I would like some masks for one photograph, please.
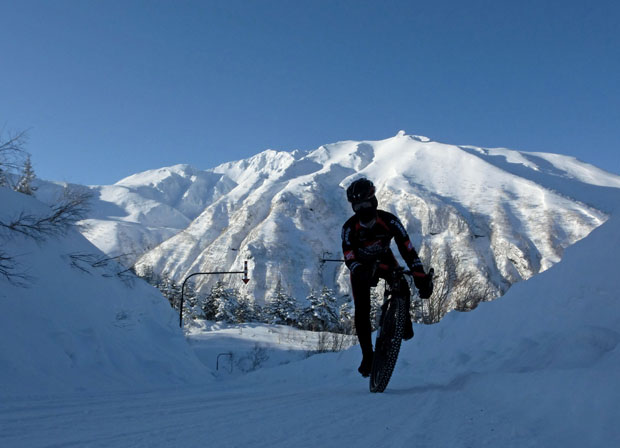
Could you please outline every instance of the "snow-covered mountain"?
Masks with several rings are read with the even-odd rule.
[[[261,302],[279,281],[301,300],[312,290],[326,285],[344,295],[349,292],[347,271],[342,264],[321,262],[322,257],[340,258],[340,226],[351,214],[344,189],[357,177],[366,176],[377,184],[380,207],[393,212],[402,219],[425,263],[435,266],[440,275],[469,279],[496,294],[505,292],[510,285],[545,270],[560,260],[564,249],[584,237],[607,219],[606,190],[620,187],[620,177],[567,156],[443,144],[424,137],[408,135],[401,131],[394,137],[379,141],[345,141],[327,145],[312,151],[265,151],[248,159],[224,164],[204,172],[183,164],[133,175],[111,186],[91,187],[97,197],[84,234],[110,256],[123,255],[141,271],[151,266],[156,273],[165,273],[180,282],[192,272],[241,270],[244,260],[250,260],[251,282],[244,287],[238,274],[224,280],[235,287],[246,288]],[[217,279],[199,276],[198,286],[206,289]],[[455,290],[450,308],[456,306],[455,299],[465,293]]]

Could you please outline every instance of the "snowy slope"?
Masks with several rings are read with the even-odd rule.
[[[412,447],[481,447],[613,447],[620,441],[620,389],[617,384],[620,373],[620,305],[618,301],[620,278],[617,274],[620,222],[611,202],[620,205],[618,190],[606,198],[612,218],[586,238],[567,250],[562,262],[529,280],[516,285],[503,298],[483,305],[469,313],[450,313],[441,323],[431,326],[416,326],[416,338],[404,344],[392,382],[384,394],[369,394],[367,382],[354,371],[361,360],[358,347],[336,354],[327,354],[238,377],[224,377],[199,387],[168,387],[157,390],[50,397],[11,399],[0,402],[0,443],[4,446],[37,447],[41,446],[162,447],[175,446],[262,447]]]
[[[26,279],[15,278],[22,286],[0,275],[0,396],[55,393],[79,390],[131,389],[137,387],[196,382],[208,373],[192,352],[178,327],[177,316],[157,290],[134,276],[116,276],[124,268],[114,263],[100,262],[108,258],[75,230],[71,229],[63,236],[50,236],[44,241],[37,241],[6,229],[0,229],[1,252],[13,258],[17,273],[26,274]],[[0,187],[0,222],[11,222],[22,214],[34,216],[49,216],[50,208],[30,197]]]
[[[340,228],[351,212],[343,191],[357,176],[367,176],[377,183],[380,206],[400,215],[426,263],[444,267],[446,259],[457,260],[458,275],[489,286],[499,295],[515,282],[526,279],[560,261],[564,249],[580,239],[606,220],[609,209],[605,196],[620,186],[620,177],[566,156],[449,145],[401,132],[394,137],[379,141],[343,141],[306,152],[265,151],[245,160],[231,162],[203,172],[182,165],[138,174],[109,187],[95,187],[101,201],[124,212],[115,215],[108,210],[96,210],[86,235],[108,254],[141,253],[137,265],[139,271],[153,266],[155,272],[171,275],[180,283],[190,272],[240,270],[245,259],[250,260],[252,282],[244,286],[239,275],[223,279],[231,286],[248,289],[260,303],[279,281],[298,299],[304,299],[310,291],[326,285],[344,296],[349,293],[348,275],[343,265],[320,263],[321,256],[340,257]],[[198,277],[199,287],[210,288],[216,277]],[[454,301],[460,296],[454,291]]]

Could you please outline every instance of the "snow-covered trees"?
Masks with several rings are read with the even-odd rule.
[[[36,190],[36,187],[34,187],[33,182],[36,177],[32,165],[30,155],[27,156],[22,169],[21,176],[16,186],[15,187],[15,191],[32,196]]]
[[[339,325],[339,319],[336,306],[336,300],[331,290],[324,286],[319,296],[313,292],[307,297],[308,305],[302,312],[302,322],[306,328],[316,331],[329,331],[336,330]]]
[[[9,187],[18,192],[25,194],[32,195],[36,189],[33,184],[35,175],[30,156],[24,149],[27,141],[27,132],[23,131],[19,133],[9,135],[6,137],[0,132],[0,187]]]
[[[340,333],[349,334],[353,334],[354,322],[354,315],[353,310],[351,305],[351,301],[348,297],[339,307],[338,320],[338,328]]]
[[[297,325],[299,321],[299,312],[296,301],[292,296],[284,292],[281,281],[278,281],[275,291],[268,300],[264,310],[264,314],[269,323],[289,325]]]
[[[222,281],[218,281],[206,296],[197,298],[199,304],[202,310],[202,317],[208,320],[212,320],[233,323],[253,322],[258,320],[259,311],[251,298],[244,294],[240,294],[238,290],[233,288],[227,288]]]
[[[241,294],[237,300],[237,307],[234,311],[235,321],[236,323],[253,322],[260,320],[260,311],[261,311],[250,296],[246,294]]]
[[[294,297],[285,292],[282,282],[278,282],[274,291],[268,298],[264,307],[260,307],[252,297],[234,288],[227,287],[220,279],[212,286],[207,294],[198,294],[192,281],[187,282],[184,291],[184,319],[202,319],[232,323],[259,322],[291,326],[314,331],[325,331],[351,334],[353,330],[353,320],[350,299],[336,300],[334,292],[327,287],[323,287],[319,295],[312,291],[306,299],[306,306],[302,307]],[[167,275],[157,276],[149,266],[143,266],[137,274],[158,288],[174,308],[178,309],[181,298],[181,286]]]
[[[226,322],[235,322],[236,318],[235,313],[238,306],[237,292],[234,289],[226,288],[222,282],[218,281],[211,291],[211,300],[213,301],[215,313],[214,320]]]
[[[27,135],[25,131],[12,135],[4,136],[0,130],[0,187],[5,186],[12,186],[11,177],[10,175],[20,171],[23,165],[23,160],[25,153],[24,148],[26,143]]]
[[[181,287],[171,278],[165,274],[159,279],[155,285],[169,301],[172,307],[178,307],[180,303],[181,299]]]

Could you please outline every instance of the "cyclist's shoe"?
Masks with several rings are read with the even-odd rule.
[[[405,325],[403,331],[403,340],[407,341],[413,338],[414,336],[414,332],[411,320],[406,320]]]
[[[371,354],[369,355],[364,356],[362,361],[358,369],[358,371],[363,377],[367,377],[370,375],[372,368],[373,357],[374,357],[373,353],[369,353]]]

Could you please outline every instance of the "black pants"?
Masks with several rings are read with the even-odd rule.
[[[378,283],[379,278],[385,278],[384,273],[387,272],[378,265],[368,265],[364,264],[355,269],[351,274],[351,282],[355,308],[355,313],[354,318],[357,335],[363,355],[367,356],[371,354],[373,350],[371,331],[372,331],[370,317],[371,304],[370,297],[370,289]]]

